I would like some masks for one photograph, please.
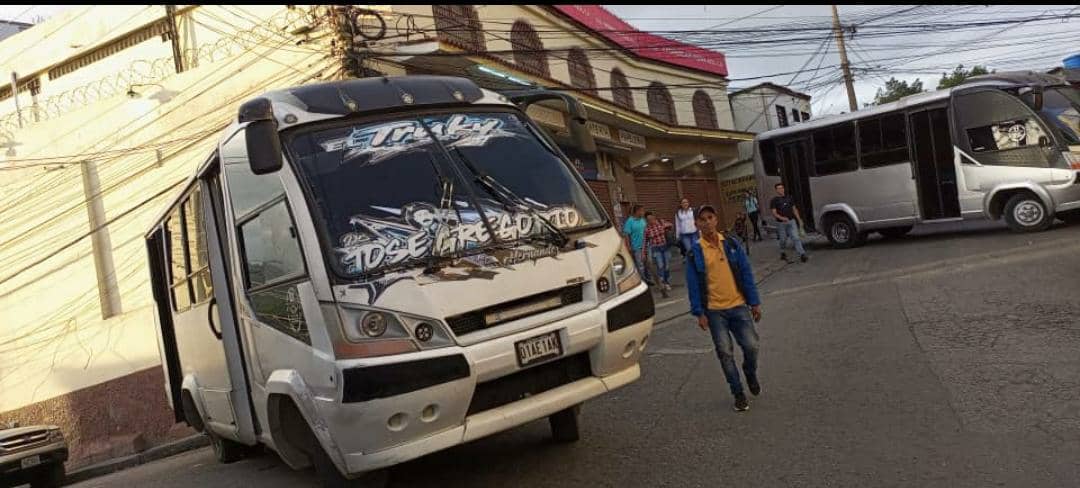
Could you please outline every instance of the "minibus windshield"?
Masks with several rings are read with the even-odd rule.
[[[567,164],[537,137],[536,133],[515,112],[451,112],[435,115],[407,116],[370,122],[301,129],[285,142],[299,172],[311,190],[321,229],[334,254],[330,261],[336,273],[346,278],[420,265],[433,259],[479,253],[492,246],[553,238],[552,234],[595,226],[603,222],[602,214]],[[493,186],[506,192],[492,192]]]

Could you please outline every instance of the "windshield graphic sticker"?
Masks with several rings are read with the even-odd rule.
[[[347,273],[360,274],[383,267],[434,256],[444,256],[483,246],[492,242],[492,238],[479,213],[465,202],[457,201],[453,209],[440,210],[428,203],[418,202],[405,205],[398,209],[390,207],[371,207],[388,214],[385,218],[362,215],[353,216],[349,222],[354,230],[340,236],[338,250],[342,266]],[[545,232],[545,226],[536,216],[541,216],[560,229],[577,227],[583,220],[578,210],[570,206],[544,206],[534,211],[507,212],[500,207],[485,208],[483,212],[500,242],[511,242]]]
[[[416,120],[404,120],[360,128],[354,128],[347,137],[326,141],[320,144],[325,152],[345,151],[342,157],[343,162],[362,156],[369,156],[364,165],[376,164],[391,158],[396,155],[422,147],[431,140],[423,124]],[[460,147],[474,147],[486,145],[492,138],[515,137],[514,133],[503,129],[504,120],[497,118],[472,116],[457,114],[444,119],[428,118],[424,119],[424,123],[439,140],[451,148]]]

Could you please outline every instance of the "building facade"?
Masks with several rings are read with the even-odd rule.
[[[579,162],[579,168],[616,223],[624,219],[631,205],[638,203],[670,220],[682,196],[697,204],[722,202],[716,168],[737,158],[737,142],[750,140],[752,135],[736,129],[727,96],[727,65],[722,54],[639,32],[600,6],[460,5],[449,6],[393,5],[394,23],[412,26],[411,35],[375,50],[394,53],[378,58],[400,66],[403,73],[467,75],[490,89],[516,89],[537,86],[570,91],[585,104],[600,152],[594,157],[572,154]],[[565,135],[565,115],[558,105],[535,107],[529,113],[559,139]]]

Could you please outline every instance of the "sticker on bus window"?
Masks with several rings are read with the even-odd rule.
[[[340,260],[343,270],[350,274],[358,274],[411,260],[417,260],[435,255],[445,256],[490,244],[493,240],[479,213],[465,202],[457,201],[454,208],[441,210],[426,202],[410,203],[399,208],[383,207],[371,207],[388,215],[383,218],[366,215],[354,215],[349,222],[354,230],[341,236],[337,250],[341,256]],[[499,242],[514,242],[526,237],[545,232],[543,222],[536,217],[541,216],[560,229],[572,228],[581,224],[582,216],[576,208],[565,205],[541,207],[534,212],[508,212],[498,207],[484,208],[484,214],[488,216],[488,223]]]
[[[404,120],[354,128],[347,136],[322,142],[320,146],[327,152],[344,151],[343,161],[366,156],[365,164],[376,164],[399,154],[421,148],[430,141],[428,130],[449,148],[485,146],[493,138],[515,137],[515,133],[503,129],[504,119],[492,117],[477,117],[461,114],[455,114],[445,117],[426,117],[423,124],[416,120]]]

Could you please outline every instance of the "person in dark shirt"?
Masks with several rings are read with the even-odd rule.
[[[802,219],[798,209],[793,199],[785,193],[785,189],[783,183],[776,183],[775,188],[777,195],[771,200],[770,209],[778,224],[777,231],[781,259],[787,262],[786,247],[786,242],[789,237],[792,241],[795,249],[798,253],[802,262],[806,262],[808,259],[799,234],[799,230],[802,226]]]

